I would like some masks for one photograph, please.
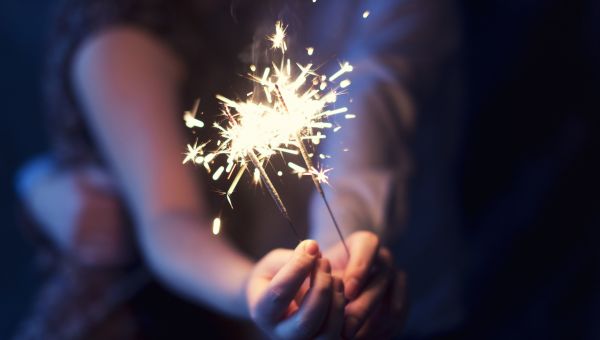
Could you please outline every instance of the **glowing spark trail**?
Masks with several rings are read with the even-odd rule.
[[[190,128],[196,127],[200,128],[204,127],[204,123],[201,121],[195,118],[199,108],[199,104],[200,102],[198,98],[195,103],[193,109],[190,111],[185,111],[183,118],[187,127]]]
[[[214,235],[215,235],[219,234],[221,226],[221,219],[218,217],[213,220],[212,231]]]

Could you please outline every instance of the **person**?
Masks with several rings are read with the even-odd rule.
[[[227,82],[222,76],[238,56],[230,48],[250,38],[247,34],[257,18],[240,18],[232,30],[229,8],[215,2],[183,2],[171,5],[163,1],[136,2],[89,1],[66,1],[57,27],[58,39],[54,46],[48,83],[50,113],[58,165],[46,165],[46,171],[31,170],[24,175],[23,196],[44,234],[81,264],[95,266],[120,265],[131,261],[131,243],[137,242],[144,261],[159,280],[182,296],[230,316],[250,318],[267,334],[276,338],[359,336],[389,335],[402,324],[381,322],[387,317],[399,318],[406,312],[404,276],[394,270],[389,252],[374,233],[363,231],[347,232],[350,258],[342,256],[341,244],[325,243],[331,248],[325,252],[332,262],[320,256],[319,247],[312,241],[304,241],[293,250],[273,250],[255,264],[220,238],[211,237],[208,226],[211,214],[202,184],[190,168],[181,165],[181,150],[186,141],[180,127],[181,98],[195,91],[202,93]],[[229,44],[210,49],[215,30]],[[126,230],[122,207],[129,214],[135,227],[130,236]],[[356,11],[358,6],[347,4],[341,9]],[[57,201],[56,196],[71,201],[71,206]],[[304,283],[312,275],[310,290]],[[331,275],[332,269],[343,281]]]
[[[321,13],[334,28],[341,21],[348,24],[347,30],[313,28],[320,35],[342,45],[355,41],[355,58],[375,47],[377,58],[358,61],[356,70],[369,69],[353,80],[352,88],[369,90],[354,101],[358,119],[339,130],[347,136],[329,135],[325,149],[335,153],[331,182],[334,189],[328,192],[341,224],[350,231],[370,227],[392,248],[395,258],[408,267],[413,305],[404,334],[410,338],[509,339],[564,338],[598,339],[599,332],[597,320],[599,279],[597,250],[598,230],[598,128],[596,91],[598,87],[597,1],[572,2],[563,0],[521,2],[465,0],[459,14],[451,1],[395,1],[371,7],[364,26],[347,19],[366,9],[357,5],[354,12]],[[323,210],[315,198],[313,205],[311,234],[324,246],[335,242]],[[463,69],[469,95],[463,108],[459,105],[463,88],[454,65],[458,48],[465,53]],[[333,272],[339,272],[345,263],[324,250],[331,260]],[[338,153],[339,142],[350,143],[348,153]],[[463,13],[462,30],[458,29],[456,20]],[[407,223],[401,222],[408,210],[412,213]],[[407,188],[409,182],[414,186],[409,196]],[[332,3],[318,0],[319,6]],[[403,10],[392,10],[395,4]]]
[[[536,0],[532,1],[440,1],[447,8],[436,16],[445,20],[429,21],[433,4],[415,0],[410,8],[396,24],[406,30],[395,42],[402,53],[385,59],[386,71],[396,70],[387,80],[369,88],[371,94],[354,101],[352,111],[362,113],[325,141],[325,153],[336,151],[341,141],[351,151],[334,155],[328,164],[335,169],[330,177],[332,204],[347,208],[338,209],[343,226],[375,225],[383,241],[391,240],[389,235],[398,232],[397,213],[410,212],[406,229],[390,248],[409,276],[411,308],[404,335],[410,339],[600,339],[600,258],[598,254],[600,210],[598,195],[600,189],[598,151],[600,144],[597,91],[600,87],[599,1]],[[330,227],[323,208],[314,200],[314,237],[326,246],[320,233]],[[392,30],[360,28],[356,29],[375,44]],[[404,151],[410,151],[412,163],[407,163]],[[373,10],[367,19],[382,15]],[[353,91],[362,84],[353,80]],[[445,22],[440,31],[434,23]],[[426,21],[425,30],[417,29]]]

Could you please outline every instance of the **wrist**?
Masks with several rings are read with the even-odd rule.
[[[249,285],[253,270],[253,266],[247,270],[244,276],[240,290],[239,297],[239,305],[241,309],[241,317],[246,320],[251,320],[250,309],[249,298],[248,294],[249,290]]]

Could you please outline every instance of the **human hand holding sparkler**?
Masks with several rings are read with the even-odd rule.
[[[345,296],[348,300],[345,310],[345,317],[343,334],[345,338],[385,338],[393,336],[402,326],[407,313],[406,292],[406,280],[404,272],[395,271],[391,254],[388,249],[380,246],[378,235],[365,231],[356,231],[345,240],[350,252],[350,258],[346,255],[344,244],[339,242],[326,250],[323,255],[331,261],[333,275],[344,278]]]
[[[257,263],[248,281],[247,292],[248,307],[251,317],[263,331],[271,337],[279,339],[328,339],[339,338],[342,330],[345,301],[343,284],[341,279],[331,276],[331,266],[328,260],[321,258],[318,246],[314,241],[309,240],[301,242],[294,251],[283,249],[273,250]],[[307,289],[306,284],[310,276],[310,288]]]

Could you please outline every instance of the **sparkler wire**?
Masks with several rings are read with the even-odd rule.
[[[255,167],[255,168],[259,170],[260,176],[273,200],[275,201],[277,207],[286,220],[293,231],[295,235],[299,242],[303,241],[302,240],[290,217],[284,204],[280,196],[275,187],[268,176],[264,168],[260,163],[254,151],[250,150],[248,152],[248,157]]]
[[[335,228],[348,256],[350,256],[350,252],[340,228],[329,204],[321,184],[312,170],[314,168],[313,163],[307,151],[305,146],[299,133],[296,133],[295,138],[298,145],[298,148],[303,159],[314,184],[318,192],[322,198],[325,204],[329,214],[333,222]],[[275,90],[277,98],[280,102],[285,111],[289,113],[289,110],[287,106],[277,83],[275,86]]]

